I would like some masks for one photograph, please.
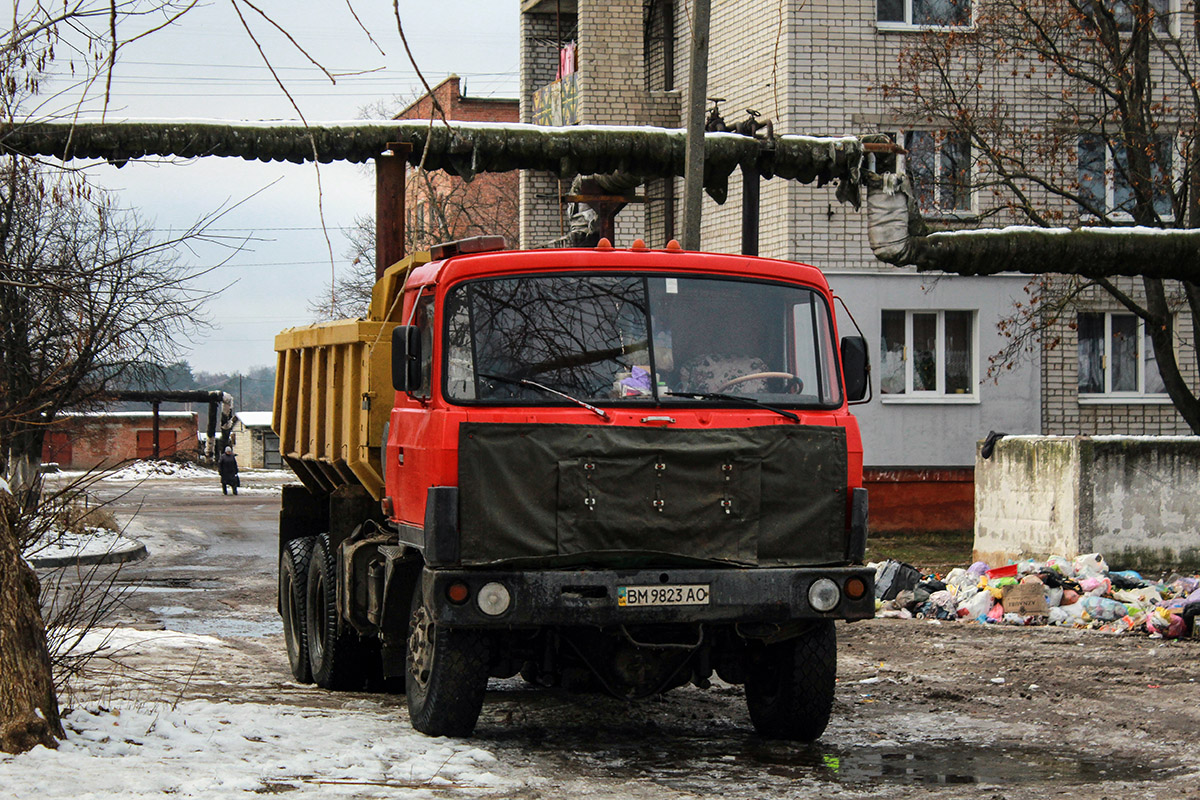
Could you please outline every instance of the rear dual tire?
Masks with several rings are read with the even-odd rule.
[[[279,601],[289,666],[294,677],[300,683],[309,684],[313,682],[306,629],[306,603],[307,583],[315,541],[315,537],[300,537],[287,542],[281,550],[279,566]]]
[[[305,625],[310,667],[313,681],[322,688],[340,690],[363,689],[367,672],[368,649],[362,644],[356,631],[348,626],[340,626],[337,605],[337,572],[336,553],[327,534],[321,534],[315,538],[311,565],[306,582]]]

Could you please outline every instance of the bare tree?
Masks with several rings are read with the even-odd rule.
[[[200,324],[199,307],[206,295],[190,289],[191,274],[171,255],[171,242],[155,241],[134,215],[120,211],[110,197],[90,186],[83,175],[5,151],[0,157],[0,643],[0,752],[20,752],[40,744],[53,747],[63,734],[37,576],[22,556],[34,530],[40,494],[40,459],[45,432],[64,408],[89,408],[110,385],[168,360],[177,337]],[[82,99],[101,96],[106,107],[118,48],[171,22],[195,6],[195,0],[70,0],[61,4],[13,2],[10,30],[0,42],[0,112],[9,129],[17,128],[28,114],[70,114],[74,109],[52,109],[39,95],[44,74],[57,57],[71,62]],[[116,37],[119,22],[127,33],[121,41]]]
[[[0,325],[0,474],[7,475],[21,504],[36,503],[37,474],[45,431],[64,408],[87,408],[103,396],[109,388],[156,364],[168,364],[175,354],[175,342],[203,322],[199,306],[209,295],[192,288],[193,271],[179,265],[167,242],[155,241],[133,214],[117,210],[109,198],[87,190],[67,175],[47,173],[28,160],[10,156],[0,168]]]
[[[1162,0],[991,0],[974,3],[975,23],[970,29],[929,31],[905,50],[897,78],[883,87],[898,118],[937,127],[960,154],[968,145],[972,162],[967,186],[965,170],[940,170],[926,177],[926,202],[971,189],[987,203],[982,216],[1049,229],[1067,224],[1180,228],[1198,224],[1196,188],[1200,110],[1200,77],[1196,73],[1196,38]],[[1095,273],[1088,262],[1111,261],[1124,245],[1119,235],[1051,239],[1030,234],[1028,247],[1010,237],[921,241],[925,253],[910,253],[906,261],[966,273],[991,272],[990,263],[1012,263],[1012,252],[1042,256],[1022,271],[1076,273],[1072,279],[1035,279],[1028,289],[1029,299],[1005,324],[1013,344],[995,363],[1002,367],[1030,347],[1054,345],[1080,303],[1106,296],[1143,321],[1167,393],[1190,428],[1200,434],[1200,402],[1176,360],[1176,312],[1182,307],[1200,320],[1200,291],[1191,280],[1170,281],[1136,270],[1141,279],[1126,280]]]

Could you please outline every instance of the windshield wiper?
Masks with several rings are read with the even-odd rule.
[[[609,417],[608,413],[601,409],[575,397],[542,384],[523,378],[514,378],[506,376],[482,373],[478,373],[480,377],[518,385],[531,387],[539,390],[565,399],[596,414],[607,421]]]
[[[690,392],[666,392],[666,395],[708,400],[718,400],[739,403],[771,411],[787,418],[797,423],[801,421],[798,415],[786,410],[764,403],[751,397],[714,393]]]

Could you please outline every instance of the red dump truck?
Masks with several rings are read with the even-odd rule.
[[[284,487],[280,520],[279,606],[293,675],[327,688],[399,687],[402,679],[413,727],[430,735],[468,736],[477,724],[490,676],[636,698],[711,679],[743,685],[753,725],[764,736],[813,741],[831,717],[836,671],[835,622],[874,615],[873,574],[862,566],[868,529],[860,435],[848,407],[868,392],[867,350],[861,336],[838,339],[831,291],[817,268],[779,260],[683,251],[680,247],[615,249],[605,239],[594,249],[503,251],[503,240],[482,236],[415,254],[390,267],[376,283],[368,317],[290,329],[279,335],[274,421],[284,457],[303,484]]]

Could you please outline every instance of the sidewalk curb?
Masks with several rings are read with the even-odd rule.
[[[148,556],[148,551],[143,543],[135,539],[121,535],[119,544],[105,552],[79,555],[34,556],[26,560],[35,569],[57,568],[74,565],[83,566],[110,564],[120,564],[142,560]]]

